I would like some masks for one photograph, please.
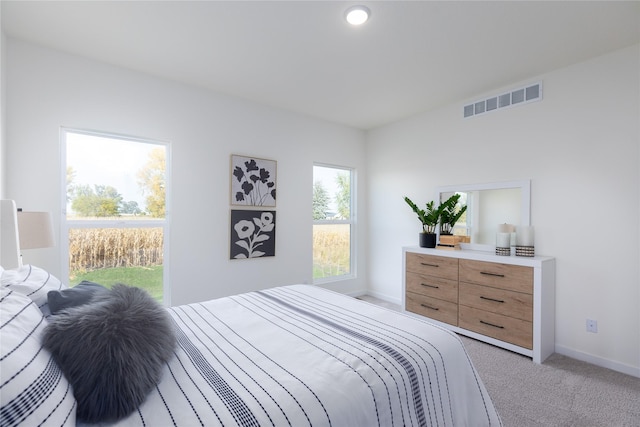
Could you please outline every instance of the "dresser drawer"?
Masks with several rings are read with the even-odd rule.
[[[457,281],[458,279],[458,259],[454,258],[442,257],[431,255],[427,255],[415,253],[406,253],[406,270],[420,274],[444,278]]]
[[[456,303],[458,302],[458,282],[453,280],[440,278],[438,277],[427,276],[412,272],[406,272],[406,291]]]
[[[472,331],[523,347],[529,349],[533,349],[533,324],[530,322],[489,312],[466,306],[460,305],[458,326],[465,329]]]
[[[459,304],[463,305],[531,322],[533,321],[533,295],[525,293],[510,291],[502,289],[479,285],[475,285],[466,283],[460,283]]]
[[[511,265],[470,260],[460,260],[459,264],[460,276],[460,281],[463,282],[479,284],[504,289],[531,294],[533,294],[533,267],[528,267]]]
[[[456,326],[458,322],[458,304],[423,295],[410,292],[406,292],[406,309],[414,313],[450,324]]]

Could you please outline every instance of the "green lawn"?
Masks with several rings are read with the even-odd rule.
[[[120,283],[145,289],[153,298],[162,303],[163,299],[163,266],[153,266],[151,267],[139,267],[105,268],[81,273],[75,272],[71,272],[70,286],[74,286],[84,280],[94,282],[105,286],[109,288],[115,284]]]

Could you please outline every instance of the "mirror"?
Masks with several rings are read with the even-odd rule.
[[[496,243],[496,235],[499,224],[509,224],[526,226],[530,225],[530,179],[521,181],[516,181],[482,184],[458,185],[439,187],[435,198],[441,203],[455,193],[461,193],[460,203],[468,205],[467,211],[454,227],[453,234],[461,235],[470,237],[470,243],[461,243],[462,249],[468,249],[493,251]]]

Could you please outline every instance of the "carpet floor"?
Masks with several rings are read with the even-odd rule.
[[[529,358],[471,338],[460,336],[501,417],[505,427],[569,426],[574,427],[640,427],[640,379],[554,353],[541,365],[536,364]],[[400,310],[399,306],[368,296],[359,298],[395,310]]]

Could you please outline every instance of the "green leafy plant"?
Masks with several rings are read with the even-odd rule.
[[[440,219],[440,233],[443,235],[451,235],[453,227],[456,223],[467,210],[467,205],[461,206],[458,204],[461,194],[454,194],[445,201],[438,207]]]
[[[434,208],[434,201],[426,202],[426,209],[421,209],[412,201],[408,197],[404,197],[405,201],[417,215],[419,220],[423,227],[423,232],[429,234],[435,234],[437,225],[439,221],[440,217],[440,208]]]

